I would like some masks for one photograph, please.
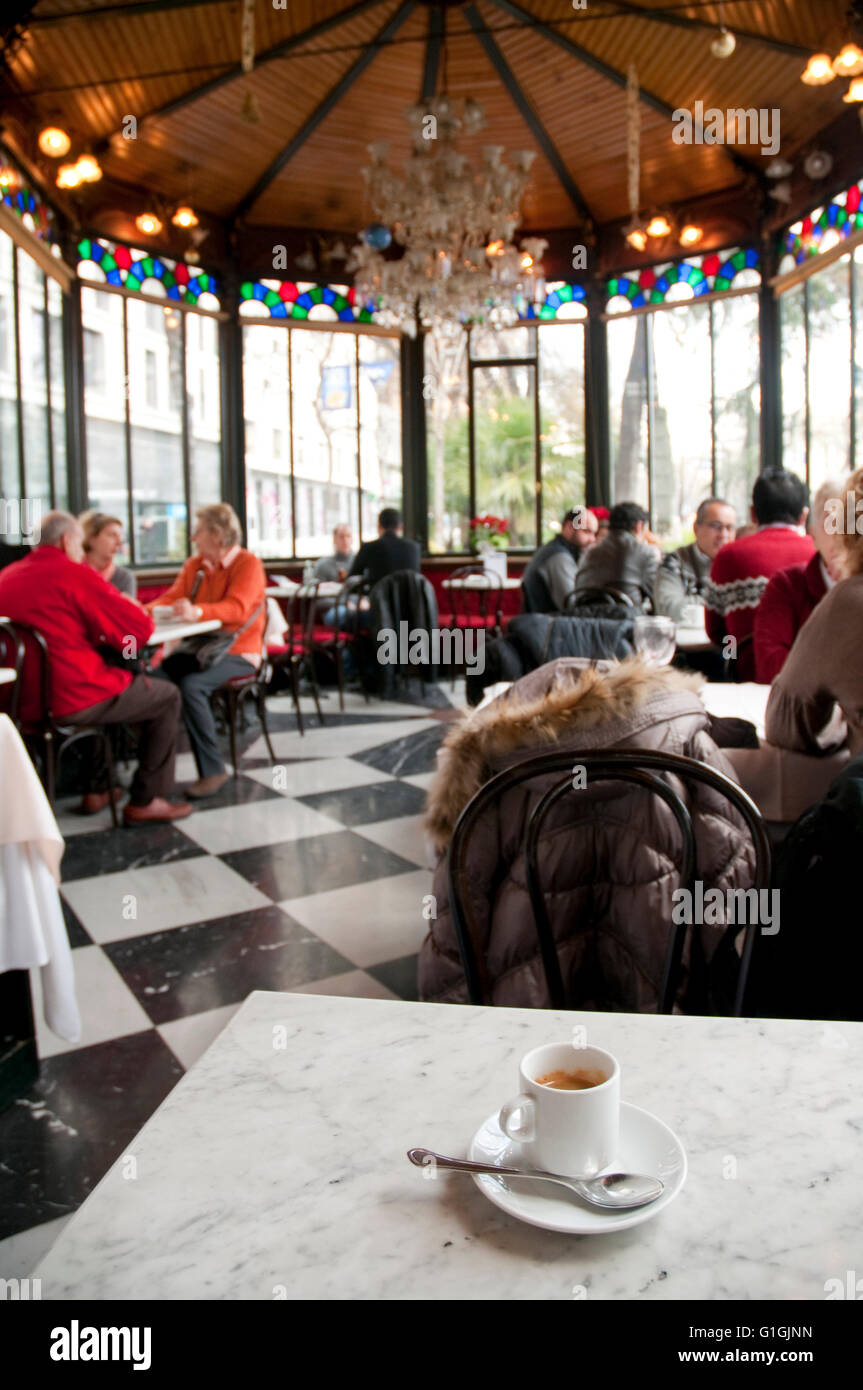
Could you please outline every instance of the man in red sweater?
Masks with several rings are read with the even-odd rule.
[[[755,613],[770,579],[778,571],[810,560],[815,548],[811,537],[800,533],[808,515],[809,489],[794,473],[783,470],[760,474],[753,488],[751,517],[758,529],[722,547],[714,559],[706,592],[706,627],[708,636],[721,650],[724,656],[736,656],[738,677],[742,682],[755,680],[755,664],[752,638]]]
[[[40,630],[49,651],[51,712],[60,723],[81,725],[131,723],[141,726],[139,762],[123,817],[127,824],[175,820],[189,815],[192,805],[168,800],[174,781],[175,749],[181,704],[179,692],[167,682],[132,673],[106,661],[102,653],[106,648],[127,656],[138,656],[153,630],[153,619],[136,603],[119,593],[96,571],[83,564],[82,528],[74,516],[57,510],[43,517],[39,545],[26,557],[0,571],[0,612],[11,620]],[[23,723],[37,720],[42,712],[40,693],[24,672],[19,709]],[[87,795],[83,809],[91,813],[109,803],[107,791]]]

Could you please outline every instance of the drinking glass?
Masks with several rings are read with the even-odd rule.
[[[675,654],[676,644],[676,627],[673,621],[668,617],[643,615],[636,618],[634,625],[634,644],[636,651],[645,656],[651,663],[661,666],[669,663]]]

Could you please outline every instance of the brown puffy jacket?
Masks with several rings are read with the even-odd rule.
[[[647,748],[694,757],[736,779],[732,767],[707,733],[708,718],[696,692],[702,678],[668,668],[652,668],[636,658],[614,665],[565,658],[545,665],[514,684],[506,693],[456,726],[445,741],[435,782],[430,789],[426,827],[440,856],[434,883],[437,916],[422,947],[419,962],[420,998],[437,1002],[466,1002],[468,995],[448,900],[445,851],[459,814],[476,791],[498,771],[550,749]],[[547,818],[539,844],[538,865],[569,1003],[574,1008],[656,1012],[679,875],[680,833],[668,807],[647,790],[616,782],[588,783],[587,789],[564,796]],[[523,844],[528,815],[541,792],[562,779],[555,774],[512,789],[487,807],[474,831],[466,878],[472,884],[470,906],[484,950],[495,1005],[548,1007],[549,1000],[525,878]],[[722,795],[703,785],[669,780],[690,810],[697,844],[697,876],[707,889],[750,888],[753,881],[753,850],[742,819]],[[687,1001],[692,931],[698,932],[702,961],[709,962],[723,934],[723,927],[703,926],[688,931],[677,1008]]]

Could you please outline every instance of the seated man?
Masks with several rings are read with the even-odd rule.
[[[710,498],[699,504],[694,523],[694,542],[665,555],[657,573],[654,589],[654,610],[656,614],[667,616],[677,623],[681,622],[684,609],[693,604],[704,605],[712,561],[722,546],[735,538],[736,514],[732,506],[718,498]]]
[[[159,673],[178,684],[182,695],[183,714],[199,776],[185,791],[193,800],[213,795],[224,785],[228,776],[219,748],[210,700],[212,692],[236,676],[248,676],[261,665],[266,622],[265,573],[260,558],[242,547],[239,521],[232,507],[224,503],[198,508],[196,515],[197,525],[192,537],[197,553],[187,560],[173,584],[150,606],[171,604],[176,618],[191,622],[218,618],[226,632],[236,634],[234,641],[219,659],[202,670],[193,646],[183,644],[164,661]]]
[[[801,532],[808,515],[809,492],[806,484],[791,472],[780,470],[760,475],[753,486],[751,516],[757,530],[722,547],[713,562],[706,597],[706,630],[711,641],[722,649],[725,637],[733,637],[739,680],[750,681],[756,677],[752,640],[755,613],[770,579],[777,571],[798,563],[808,563],[814,552],[813,540]]]
[[[585,507],[577,507],[566,512],[557,535],[534,554],[522,575],[522,588],[524,612],[566,612],[567,601],[574,592],[577,568],[582,557],[596,541],[599,522],[593,511]]]
[[[591,547],[579,567],[575,587],[577,596],[591,590],[613,586],[626,594],[638,608],[652,596],[656,573],[660,562],[660,553],[656,546],[645,541],[648,513],[636,502],[621,502],[611,509],[609,520],[609,533],[605,540]]]
[[[378,520],[378,539],[362,544],[350,567],[349,576],[365,575],[372,585],[387,575],[402,570],[420,571],[420,547],[415,541],[407,540],[398,534],[403,525],[400,512],[394,508],[385,508],[380,512]]]
[[[353,562],[352,535],[350,524],[342,523],[333,529],[334,554],[329,557],[321,557],[314,566],[314,580],[328,582],[340,582],[346,578]]]
[[[816,551],[807,564],[800,563],[779,571],[770,580],[755,614],[754,625],[754,651],[756,680],[763,684],[771,684],[782,668],[799,631],[822,598],[843,576],[843,546],[841,536],[825,530],[825,514],[827,501],[840,498],[843,509],[847,482],[830,481],[823,484],[816,493],[809,520]]]
[[[82,525],[69,513],[54,511],[43,518],[39,544],[30,555],[0,572],[0,611],[14,621],[40,630],[47,644],[51,665],[52,714],[62,723],[79,725],[129,723],[141,726],[139,761],[124,814],[125,823],[171,821],[190,815],[191,805],[168,801],[174,782],[175,749],[181,700],[173,686],[107,663],[103,654],[105,647],[127,656],[139,652],[153,631],[153,621],[143,609],[117,591],[83,561]],[[40,694],[24,681],[20,714],[25,723],[41,716]],[[100,789],[86,795],[82,809],[92,814],[108,804],[108,792]]]

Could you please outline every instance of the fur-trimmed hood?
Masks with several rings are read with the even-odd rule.
[[[501,696],[454,726],[444,741],[435,779],[429,791],[425,827],[438,853],[445,850],[460,812],[480,787],[498,770],[554,745],[584,748],[611,747],[651,726],[684,718],[688,731],[707,727],[707,716],[697,693],[705,681],[701,675],[648,664],[642,657],[635,657],[619,663],[604,662],[593,665],[579,659],[560,659],[530,673]]]

